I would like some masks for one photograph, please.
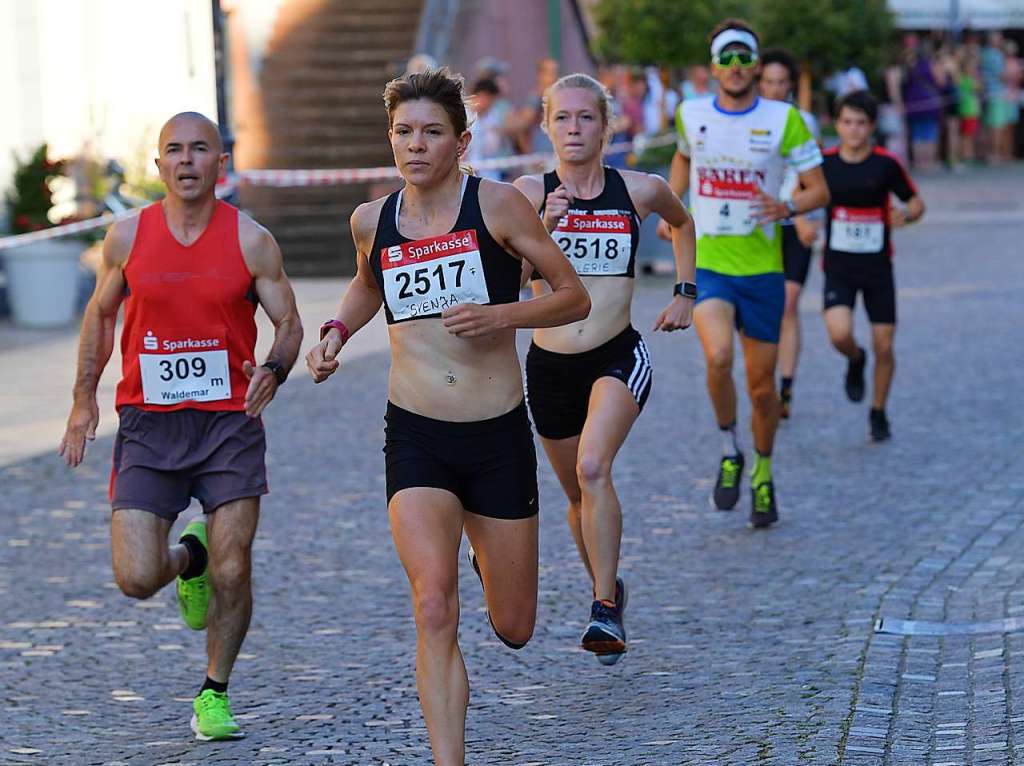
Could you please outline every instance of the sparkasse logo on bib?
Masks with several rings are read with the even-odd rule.
[[[143,339],[143,345],[145,350],[158,350],[158,338],[154,335],[152,330],[148,330]]]

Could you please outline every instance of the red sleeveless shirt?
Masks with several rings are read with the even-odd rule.
[[[243,361],[254,362],[256,335],[255,310],[257,301],[252,276],[244,260],[238,234],[238,209],[218,200],[213,216],[201,236],[190,246],[181,245],[169,231],[161,202],[142,209],[134,243],[124,270],[126,284],[125,317],[121,340],[123,378],[117,386],[116,407],[131,406],[150,411],[168,411],[186,408],[214,411],[243,411],[248,381],[243,371]]]

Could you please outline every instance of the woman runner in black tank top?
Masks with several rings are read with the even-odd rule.
[[[604,179],[602,191],[592,199],[574,198],[566,214],[552,232],[552,236],[580,276],[623,276],[631,278],[635,277],[635,264],[641,221],[622,176],[617,170],[604,165]],[[563,185],[556,170],[543,174],[544,199]],[[546,206],[543,202],[538,213],[544,218]],[[535,272],[532,279],[541,279],[540,275]]]
[[[396,548],[410,581],[417,629],[417,687],[436,765],[463,766],[468,680],[458,643],[458,556],[463,530],[469,537],[492,625],[502,642],[519,649],[532,635],[537,601],[537,514],[536,463],[515,342],[515,328],[544,326],[580,320],[590,311],[587,293],[524,197],[510,185],[466,177],[457,165],[469,142],[461,81],[443,69],[411,74],[386,86],[385,97],[396,164],[406,182],[403,191],[360,206],[351,217],[358,269],[334,318],[323,325],[321,341],[306,356],[314,380],[321,383],[338,368],[337,355],[345,341],[385,306],[392,357],[385,428],[385,466],[389,517]],[[556,288],[550,296],[518,302],[519,275],[525,266],[536,267]],[[344,460],[344,455],[327,455],[327,460]]]
[[[446,309],[467,301],[483,305],[518,302],[520,289],[521,263],[504,250],[492,237],[483,220],[479,200],[480,177],[462,176],[460,213],[451,231],[436,237],[412,241],[399,233],[398,222],[403,190],[397,191],[387,197],[382,207],[370,253],[382,254],[369,260],[381,294],[385,295],[384,306],[388,324],[415,319],[438,317]]]
[[[679,291],[655,322],[654,330],[672,331],[689,327],[695,294],[695,241],[692,221],[663,178],[643,173],[617,170],[602,165],[602,151],[610,129],[607,91],[588,75],[574,74],[557,81],[545,95],[543,126],[550,135],[559,161],[557,169],[542,176],[525,176],[514,182],[539,212],[554,241],[590,291],[593,309],[586,319],[565,326],[535,331],[526,366],[529,407],[544,448],[567,496],[569,525],[594,588],[589,618],[580,641],[584,649],[594,652],[603,664],[614,664],[627,649],[622,613],[626,602],[626,585],[617,572],[622,515],[611,479],[611,464],[650,393],[652,373],[648,349],[630,319],[639,232],[642,219],[654,211],[674,227],[673,245]],[[548,288],[542,279],[533,280],[534,295],[544,295]]]

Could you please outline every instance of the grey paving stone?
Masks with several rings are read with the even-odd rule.
[[[467,728],[470,764],[739,764],[1002,764],[1021,747],[1024,636],[904,637],[871,634],[877,616],[969,623],[1024,613],[1024,461],[1020,453],[1024,422],[1006,408],[1024,387],[1015,317],[1024,280],[1019,225],[940,222],[964,197],[1013,196],[1006,176],[984,175],[922,183],[935,222],[896,234],[900,292],[899,366],[890,409],[895,439],[885,446],[866,443],[866,408],[846,402],[841,389],[843,364],[825,344],[819,317],[821,275],[814,269],[804,301],[805,342],[792,418],[780,429],[774,460],[783,522],[765,534],[745,529],[746,503],[732,515],[706,511],[717,455],[717,437],[703,385],[703,364],[694,333],[647,337],[657,373],[652,397],[615,465],[624,512],[623,572],[633,586],[628,621],[632,649],[618,666],[605,670],[575,647],[589,608],[586,579],[565,524],[561,492],[541,455],[541,590],[536,635],[518,655],[501,647],[488,629],[479,584],[466,566],[461,573],[462,643],[473,687]],[[231,684],[233,704],[249,737],[215,747],[194,742],[188,733],[189,703],[204,675],[203,636],[180,627],[171,590],[139,605],[112,588],[105,495],[111,440],[99,439],[76,474],[47,454],[0,469],[0,715],[0,763],[96,764],[425,764],[430,760],[413,681],[415,640],[406,582],[390,540],[384,498],[382,418],[388,359],[382,354],[359,357],[324,388],[293,377],[267,413],[271,483],[255,548],[256,614]],[[669,281],[645,278],[638,281],[635,324],[645,331],[669,295]]]

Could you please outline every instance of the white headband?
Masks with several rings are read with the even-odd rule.
[[[731,44],[738,43],[746,46],[754,53],[758,53],[758,47],[756,37],[747,31],[730,28],[722,31],[711,41],[711,53],[713,57],[718,56],[724,48]]]

